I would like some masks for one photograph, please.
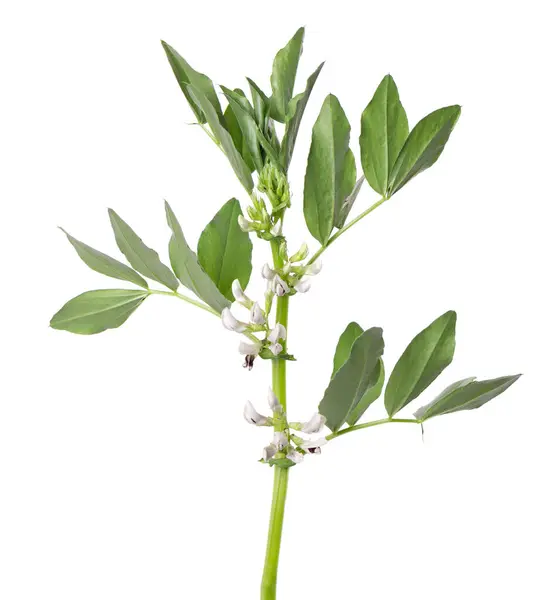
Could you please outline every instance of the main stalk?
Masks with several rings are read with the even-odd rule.
[[[271,510],[266,553],[261,586],[261,600],[276,600],[276,591],[278,567],[288,482],[288,476],[289,470],[275,465]],[[272,360],[272,388],[286,414],[287,405],[286,382],[286,361],[282,359]],[[282,324],[287,330],[288,322],[289,296],[277,297],[276,322]],[[284,265],[279,253],[279,243],[274,239],[271,243],[275,269],[279,269]]]

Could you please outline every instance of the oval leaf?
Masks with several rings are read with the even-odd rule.
[[[325,100],[317,120],[312,131],[312,139],[307,166],[304,185],[304,214],[308,228],[313,237],[325,245],[333,228],[336,208],[341,206],[344,190],[345,170],[349,148],[350,125],[344,112],[337,98],[330,94]]]
[[[202,267],[225,297],[232,301],[233,297],[231,288],[233,280],[238,279],[242,287],[246,287],[249,281],[252,267],[251,263],[252,243],[247,232],[242,231],[238,224],[238,217],[242,212],[239,202],[233,198],[224,205],[202,232],[198,244],[198,258]]]
[[[406,113],[400,101],[397,87],[391,75],[386,75],[379,85],[372,99],[362,114],[360,144],[362,165],[367,181],[375,191],[385,197],[388,192],[389,175],[409,133],[409,127]]]
[[[347,417],[346,421],[349,426],[353,426],[358,422],[370,405],[380,397],[383,388],[385,377],[385,372],[383,360],[381,358],[377,364],[374,376],[376,381]]]
[[[135,271],[126,265],[76,239],[62,229],[70,242],[83,262],[93,270],[99,273],[121,280],[128,281],[147,289],[149,287],[146,281]]]
[[[437,161],[441,154],[460,115],[461,110],[460,106],[450,106],[435,111],[424,118],[414,127],[399,154],[390,174],[389,195],[393,194],[399,190],[415,176],[430,167]]]
[[[440,374],[452,361],[455,348],[455,335],[456,315],[455,311],[449,311],[437,319],[412,340],[396,364],[386,386],[385,399],[385,406],[390,418],[423,392]]]
[[[302,48],[304,36],[304,27],[298,29],[295,34],[285,47],[280,50],[276,55],[273,64],[271,79],[272,96],[271,101],[271,117],[277,121],[285,123],[289,102],[293,96],[294,87],[299,60],[302,53]]]
[[[472,378],[466,379],[451,385],[438,396],[434,401],[418,410],[415,415],[418,420],[423,422],[432,417],[459,411],[476,409],[482,406],[494,398],[502,393],[518,380],[521,375],[513,375],[490,380],[476,381]]]
[[[141,239],[131,228],[131,227],[120,218],[115,211],[109,209],[109,216],[117,244],[119,248],[133,268],[143,275],[175,291],[177,290],[179,283],[169,268],[161,262],[157,253],[145,245]]]
[[[346,362],[350,355],[351,349],[355,341],[361,336],[364,331],[360,325],[355,322],[349,323],[344,331],[341,335],[337,344],[334,359],[333,371],[331,376],[332,378],[342,365]]]
[[[196,253],[191,250],[187,243],[180,225],[169,204],[165,202],[167,222],[173,233],[169,242],[169,254],[172,268],[181,283],[196,294],[202,300],[215,310],[220,313],[231,304],[221,293],[215,284],[200,265]]]
[[[319,412],[327,419],[326,424],[334,432],[338,431],[354,408],[358,405],[364,396],[377,381],[377,364],[383,352],[384,345],[381,328],[371,328],[363,333],[353,344],[349,357],[332,378],[319,405]]]
[[[145,299],[149,295],[149,291],[139,290],[99,290],[86,292],[74,298],[64,305],[51,319],[50,326],[55,329],[63,330],[78,334],[90,335],[102,332],[108,329],[116,328],[123,324]]]

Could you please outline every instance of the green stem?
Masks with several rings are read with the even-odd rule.
[[[409,423],[420,424],[420,421],[416,419],[400,419],[386,418],[380,420],[369,422],[364,423],[345,428],[338,431],[327,436],[326,435],[326,439],[331,440],[348,433],[359,430],[383,424],[390,423]]]
[[[165,295],[169,296],[176,297],[186,302],[203,309],[204,310],[215,316],[220,317],[220,313],[215,310],[207,305],[201,302],[195,300],[177,292],[172,292],[157,290],[150,289],[148,293],[153,294]],[[254,342],[258,342],[260,341],[256,336],[249,332],[246,331],[241,334],[250,339],[250,340]]]
[[[177,292],[164,291],[151,289],[150,288],[149,293],[152,294],[164,295],[176,297],[182,300],[200,308],[216,316],[220,316],[220,314],[212,308],[205,304]]]
[[[382,198],[374,204],[352,220],[347,224],[336,232],[312,257],[308,262],[309,265],[316,261],[321,254],[336,240],[344,233],[366,216],[372,212],[381,205],[389,199],[387,198]]]
[[[274,481],[266,553],[261,585],[261,600],[275,600],[280,549],[287,491],[289,470],[275,465],[274,470]],[[283,408],[286,420],[287,399],[286,388],[286,361],[281,359],[272,360],[272,388]],[[288,327],[289,296],[277,297],[276,322]],[[275,268],[279,269],[284,265],[279,253],[279,242],[274,239],[271,243]]]

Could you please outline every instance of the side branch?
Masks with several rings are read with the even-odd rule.
[[[390,198],[383,197],[340,229],[327,241],[325,245],[320,248],[309,261],[308,264],[314,263],[328,247],[344,233],[366,216],[387,201]]]
[[[368,422],[356,425],[342,429],[335,433],[326,436],[326,439],[331,440],[348,433],[362,429],[372,427],[383,424],[390,423],[407,423],[420,424],[420,421],[416,419],[398,419],[387,418],[379,420]]]

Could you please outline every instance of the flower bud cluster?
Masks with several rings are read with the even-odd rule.
[[[290,189],[286,175],[282,170],[276,167],[273,163],[268,161],[264,166],[259,176],[258,189],[260,192],[265,193],[272,207],[272,215],[274,216],[281,213],[284,209],[290,207],[291,203],[290,194]]]
[[[240,214],[238,217],[238,223],[241,230],[245,232],[255,232],[261,238],[269,241],[282,235],[282,218],[279,216],[269,216],[264,199],[258,198],[256,194],[252,194],[252,204],[248,206],[246,210],[248,215],[249,219]]]
[[[292,466],[301,462],[306,454],[321,454],[321,449],[327,442],[327,438],[311,439],[302,438],[292,433],[290,429],[307,434],[317,434],[321,432],[326,422],[325,417],[317,413],[307,422],[287,423],[285,417],[283,408],[271,388],[268,393],[268,403],[273,415],[269,417],[258,413],[251,402],[247,402],[244,409],[244,417],[251,425],[274,427],[273,441],[263,449],[261,462],[272,464],[285,459],[291,462],[288,466]]]

